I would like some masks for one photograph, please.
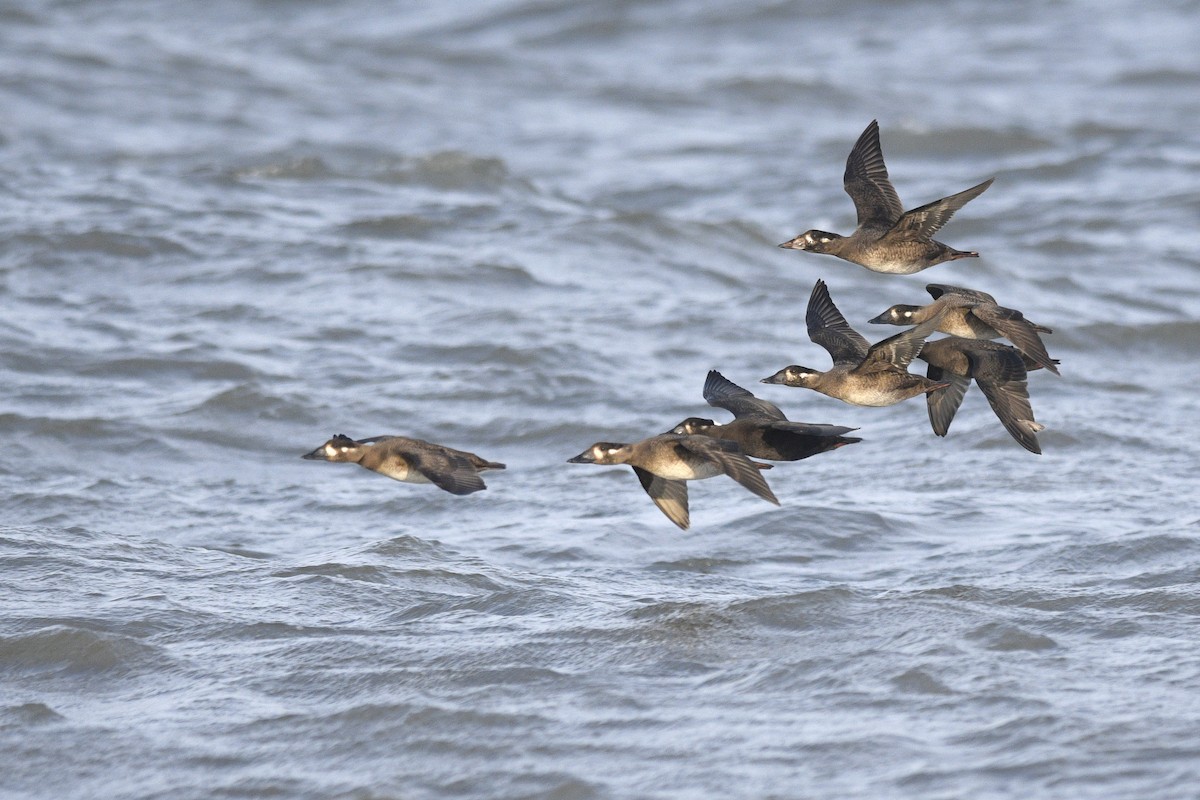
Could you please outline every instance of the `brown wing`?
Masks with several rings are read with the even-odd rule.
[[[400,453],[413,469],[423,475],[440,488],[453,494],[464,495],[483,490],[487,488],[471,461],[455,452],[432,452],[425,450]]]
[[[689,527],[688,489],[685,481],[665,479],[639,467],[632,467],[643,488],[660,510],[678,527],[685,530]]]
[[[883,369],[898,368],[904,370],[921,351],[927,337],[936,331],[941,317],[936,317],[901,333],[883,340],[870,347],[869,351],[859,367],[854,371],[862,373],[874,372]]]
[[[761,470],[763,466],[751,460],[736,448],[721,447],[710,449],[706,448],[705,454],[717,461],[727,475],[756,495],[776,505],[780,505],[777,499],[763,477]]]
[[[975,316],[1011,341],[1019,350],[1041,366],[1056,374],[1060,374],[1054,360],[1049,355],[1038,333],[1037,326],[1025,319],[1021,312],[991,304],[983,304],[971,310]]]
[[[993,178],[962,192],[938,200],[904,213],[895,224],[893,230],[904,233],[908,238],[924,241],[932,239],[936,232],[948,222],[956,211],[987,189],[993,183]]]
[[[858,226],[874,223],[888,228],[901,219],[903,207],[889,178],[880,145],[878,123],[874,119],[860,136],[848,157],[844,177],[844,188],[856,207]]]
[[[941,368],[929,365],[927,369],[927,377],[931,380],[949,384],[944,388],[936,389],[926,394],[928,413],[932,428],[936,435],[945,436],[970,384],[970,378],[944,372]]]
[[[842,364],[858,364],[865,358],[871,346],[864,337],[852,328],[833,302],[823,280],[818,280],[814,286],[808,305],[806,319],[809,338],[829,352],[835,365]]]
[[[1040,454],[1041,450],[1035,434],[1044,427],[1035,421],[1029,398],[1024,363],[1015,351],[968,351],[972,374],[1004,427],[1021,446],[1033,453]]]
[[[786,416],[774,403],[757,397],[747,390],[731,382],[715,370],[710,370],[703,388],[703,396],[710,405],[723,408],[733,413],[736,418],[751,416],[763,416],[771,419],[786,420]]]
[[[958,295],[981,302],[992,303],[996,302],[993,296],[984,292],[965,288],[942,284],[928,284],[925,288],[934,299],[936,300],[947,294]]]

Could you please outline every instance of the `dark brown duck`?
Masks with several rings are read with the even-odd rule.
[[[716,370],[710,370],[703,388],[703,396],[710,405],[733,412],[735,419],[723,424],[706,418],[690,417],[677,424],[671,432],[677,434],[706,436],[735,442],[746,455],[767,460],[795,461],[861,441],[859,437],[844,436],[855,429],[851,427],[790,421],[776,405],[731,382]]]
[[[928,363],[927,374],[930,379],[945,383],[945,387],[931,392],[926,396],[931,427],[938,436],[946,435],[972,379],[981,389],[1002,425],[1019,444],[1030,452],[1042,454],[1036,434],[1045,428],[1035,421],[1029,398],[1027,383],[1027,360],[1014,348],[997,342],[951,336],[926,343],[919,357]]]

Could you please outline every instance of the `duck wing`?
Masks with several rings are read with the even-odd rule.
[[[996,415],[1010,435],[1024,448],[1036,454],[1042,453],[1035,434],[1045,427],[1035,421],[1028,394],[1025,366],[1019,354],[1011,350],[1003,351],[968,351],[972,373]]]
[[[703,396],[711,406],[723,408],[733,413],[736,418],[751,416],[761,416],[776,420],[786,420],[786,416],[774,403],[757,397],[747,390],[728,380],[716,370],[710,370],[703,388]]]
[[[827,350],[830,354],[835,365],[844,364],[856,365],[864,359],[870,349],[870,345],[864,337],[852,328],[833,302],[823,280],[818,280],[814,286],[807,308],[806,318],[807,328],[810,340]]]
[[[1060,374],[1055,361],[1050,357],[1038,332],[1040,326],[1036,326],[1025,318],[1020,311],[1003,307],[990,303],[977,306],[971,312],[980,320],[1008,339],[1023,353],[1030,357],[1033,361],[1057,375]]]
[[[643,488],[660,510],[675,524],[681,529],[687,530],[690,523],[687,485],[685,481],[662,478],[644,469],[635,466],[633,469]]]
[[[925,287],[927,292],[936,300],[940,298],[944,295],[959,295],[979,302],[996,304],[996,302],[993,296],[984,292],[965,288],[942,284],[929,284]]]
[[[987,189],[995,179],[993,178],[961,192],[935,201],[904,213],[896,222],[892,230],[906,235],[907,238],[924,241],[931,240],[938,230],[948,222],[956,211]]]
[[[855,205],[859,227],[874,224],[887,228],[895,224],[903,215],[903,207],[889,178],[880,145],[878,123],[874,119],[859,137],[847,159],[844,177],[844,189]]]
[[[883,340],[871,346],[859,366],[855,368],[854,372],[865,373],[894,369],[906,370],[911,361],[920,353],[928,336],[935,332],[940,319],[939,315],[906,331]]]
[[[936,435],[945,436],[970,384],[970,378],[949,373],[930,364],[927,369],[927,377],[931,380],[948,384],[945,388],[935,389],[926,395],[928,412],[931,426]]]
[[[415,449],[398,451],[411,467],[440,488],[453,494],[464,495],[487,489],[473,462],[456,452],[449,452],[438,450]]]
[[[760,464],[748,458],[735,443],[712,439],[707,439],[703,444],[685,443],[684,446],[690,449],[697,446],[702,448],[697,454],[716,461],[725,474],[756,495],[778,506],[778,500],[762,476],[762,470],[771,466]]]
[[[785,420],[770,422],[766,427],[772,430],[784,431],[799,435],[817,437],[836,437],[858,430],[858,428],[845,426],[796,422]]]

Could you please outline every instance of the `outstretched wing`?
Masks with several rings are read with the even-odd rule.
[[[968,351],[972,374],[1004,427],[1021,446],[1036,454],[1042,453],[1035,434],[1044,427],[1035,421],[1028,394],[1026,371],[1019,355],[1012,351],[989,351]]]
[[[976,186],[953,195],[938,200],[904,213],[894,225],[893,230],[904,233],[908,238],[925,241],[930,239],[950,220],[954,213],[989,187],[995,178],[991,178]]]
[[[903,207],[889,178],[879,140],[879,130],[877,121],[873,120],[860,136],[847,159],[844,177],[844,189],[855,205],[859,226],[873,223],[889,228],[902,217]]]
[[[1018,349],[1039,365],[1056,374],[1060,374],[1054,360],[1049,355],[1038,333],[1037,326],[1025,319],[1021,312],[992,304],[976,306],[971,312],[980,320],[1011,341]]]
[[[959,295],[979,302],[992,303],[996,302],[993,296],[984,292],[965,288],[942,284],[928,284],[925,288],[936,301],[944,295]]]
[[[829,352],[835,365],[844,364],[858,364],[865,358],[871,346],[864,337],[852,328],[834,304],[823,280],[818,280],[814,286],[808,305],[806,319],[809,338]]]
[[[772,430],[785,431],[800,435],[816,437],[837,437],[858,430],[858,428],[838,425],[806,423],[802,422],[783,421],[772,422],[769,427]]]
[[[749,416],[764,416],[772,419],[785,420],[786,416],[774,403],[757,397],[747,390],[733,383],[715,370],[710,370],[703,388],[703,396],[710,405],[728,410],[737,418]]]
[[[949,384],[945,387],[933,390],[926,395],[928,411],[931,426],[936,435],[945,436],[970,384],[970,378],[949,373],[930,364],[927,369],[927,377],[931,380]]]
[[[904,371],[911,362],[921,351],[928,336],[935,332],[940,320],[940,315],[897,335],[885,339],[870,347],[868,353],[856,371],[862,373],[869,373],[883,369],[898,368]]]
[[[735,446],[731,448],[722,442],[718,447],[705,447],[704,455],[716,460],[726,474],[751,492],[776,505],[780,505],[778,500],[762,476],[762,470],[765,466],[751,460]]]
[[[680,528],[686,530],[690,523],[688,503],[688,489],[685,481],[665,479],[639,467],[632,467],[643,488],[660,510],[675,524]]]

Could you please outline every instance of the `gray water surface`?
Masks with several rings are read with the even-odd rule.
[[[7,798],[408,798],[1194,798],[1200,781],[1200,567],[1196,355],[1200,350],[1200,6],[1195,2],[617,2],[77,3],[24,1],[0,7],[0,421],[7,436],[0,452],[0,794]],[[1064,374],[1029,375],[1044,456],[1018,448],[973,387],[945,440],[932,435],[921,399],[886,408],[855,408],[814,393],[756,383],[786,364],[829,364],[804,331],[804,306],[819,277],[849,320],[873,341],[897,331],[865,323],[892,303],[923,303],[927,281],[975,287],[1056,331],[1046,339]],[[630,470],[565,464],[592,441],[641,439],[692,415],[726,417],[699,393],[709,368],[781,405],[793,419],[855,426],[864,442],[768,472],[780,509],[723,479],[692,484],[692,530],[677,531],[647,499]],[[938,236],[984,255],[905,277],[876,275],[839,260],[774,247],[809,227],[848,233],[855,217],[840,180],[850,145],[877,118],[891,177],[909,208],[996,177]],[[333,434],[422,436],[509,464],[468,498],[297,458]]]

